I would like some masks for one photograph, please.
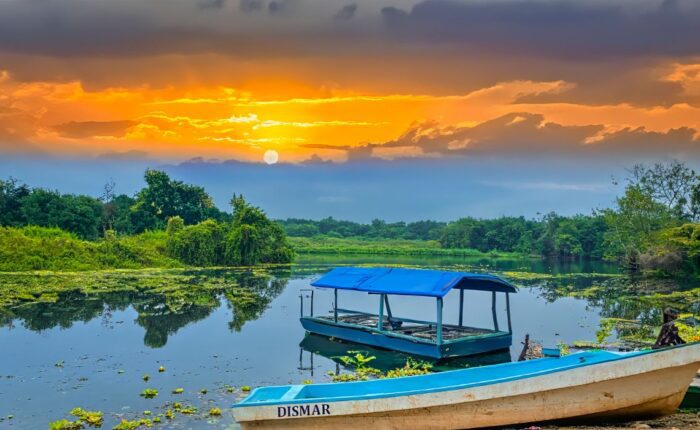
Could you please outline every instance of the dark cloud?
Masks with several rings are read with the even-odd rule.
[[[505,52],[520,55],[552,56],[557,58],[568,59],[655,55],[659,56],[692,55],[700,53],[700,6],[694,1],[666,0],[659,4],[655,2],[635,2],[633,8],[620,1],[608,2],[516,0],[494,1],[489,2],[428,0],[417,4],[408,12],[392,7],[382,8],[382,17],[388,33],[397,40],[408,43],[443,44],[496,52]]]
[[[333,19],[336,21],[349,21],[354,17],[357,10],[357,4],[354,3],[343,6],[334,16]]]
[[[603,125],[588,125],[584,126],[564,125],[546,121],[542,115],[529,113],[512,113],[469,127],[440,127],[436,122],[423,122],[412,125],[397,139],[381,143],[369,143],[357,146],[317,144],[303,146],[309,148],[347,151],[348,160],[365,160],[379,157],[382,151],[398,148],[419,148],[422,156],[458,157],[485,156],[532,156],[538,158],[545,156],[564,157],[580,156],[603,157],[650,157],[686,155],[700,156],[700,141],[697,137],[697,130],[686,127],[660,132],[639,128],[627,128],[613,132],[605,132]]]
[[[588,150],[608,153],[612,152],[623,154],[635,153],[652,154],[657,153],[674,155],[685,154],[700,154],[700,141],[696,136],[698,131],[692,128],[684,127],[669,130],[665,132],[650,131],[643,127],[627,128],[614,132],[605,134],[599,142],[588,145]]]
[[[98,136],[108,136],[119,137],[123,136],[128,128],[136,125],[136,121],[122,120],[120,121],[97,121],[75,122],[70,122],[56,125],[52,128],[62,136],[72,138],[86,138]]]
[[[199,0],[197,4],[197,6],[201,9],[219,9],[223,8],[223,7],[226,2],[226,0]]]
[[[265,4],[264,0],[239,0],[239,9],[245,13],[249,13],[258,12],[262,10]]]

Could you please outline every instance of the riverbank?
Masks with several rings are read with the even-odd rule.
[[[154,231],[128,236],[111,236],[95,241],[80,239],[75,235],[57,228],[35,227],[12,228],[0,226],[0,272],[49,271],[91,271],[98,270],[176,268],[191,267],[188,262],[202,260],[194,258],[176,259],[168,249],[168,234],[164,231]],[[445,249],[436,241],[378,239],[380,240],[330,238],[326,237],[300,238],[289,238],[290,245],[297,254],[321,255],[367,255],[469,257],[524,259],[532,257],[516,253],[492,252],[485,253],[474,249]],[[193,241],[200,239],[187,237]]]
[[[521,259],[526,258],[539,258],[529,256],[525,254],[494,251],[484,252],[475,249],[463,248],[442,248],[438,241],[426,240],[382,239],[350,238],[338,238],[317,236],[312,238],[300,237],[289,237],[289,241],[296,252],[300,254],[377,255],[451,256],[472,257],[505,258]]]

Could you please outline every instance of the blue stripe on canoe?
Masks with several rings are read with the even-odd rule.
[[[329,402],[377,399],[455,390],[511,381],[533,377],[541,375],[569,370],[581,367],[629,358],[664,350],[617,353],[605,351],[590,351],[572,354],[561,358],[546,358],[521,362],[513,362],[475,368],[455,370],[418,376],[355,382],[304,385],[293,399],[282,401],[281,398],[291,389],[296,389],[297,385],[262,387],[255,390],[245,399],[232,407],[247,407],[289,404]]]

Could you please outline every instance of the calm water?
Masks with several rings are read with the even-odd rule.
[[[237,286],[235,290],[213,288],[190,295],[171,292],[126,291],[107,294],[64,293],[56,303],[28,305],[0,311],[0,428],[23,429],[46,429],[50,421],[68,417],[67,412],[75,407],[105,412],[105,428],[112,428],[121,417],[132,419],[143,417],[142,412],[162,413],[172,401],[197,407],[200,412],[190,417],[178,415],[166,428],[204,429],[237,428],[226,408],[243,395],[239,387],[299,383],[305,380],[328,382],[327,371],[338,371],[337,357],[346,354],[348,349],[362,349],[314,337],[307,338],[298,321],[300,309],[300,291],[309,287],[309,282],[334,264],[399,264],[497,272],[512,275],[515,283],[523,287],[511,300],[514,340],[511,355],[517,355],[526,332],[547,346],[584,339],[594,339],[601,315],[619,309],[618,302],[604,303],[558,295],[558,288],[585,288],[615,273],[615,268],[604,264],[555,264],[538,261],[482,260],[451,258],[304,258],[290,269],[218,272],[210,276],[224,277]],[[466,294],[465,323],[488,327],[491,320],[489,293],[470,292]],[[393,314],[426,319],[435,317],[433,299],[392,297]],[[340,292],[340,307],[376,311],[376,298],[366,295]],[[406,357],[379,352],[375,367],[391,368],[402,365]],[[315,309],[317,314],[331,309],[332,291],[315,290]],[[458,292],[446,297],[445,322],[457,322]],[[151,400],[138,396],[145,387],[159,389],[159,395]],[[209,418],[205,412],[214,406],[225,409],[222,418]],[[499,305],[500,326],[505,326],[505,304],[502,299]],[[480,358],[485,362],[507,360],[509,354]],[[440,367],[471,365],[478,363],[453,362]],[[246,299],[240,299],[242,289],[253,293]],[[184,388],[184,394],[171,394],[174,388]],[[538,275],[560,275],[549,279],[539,279]],[[151,375],[148,383],[143,380],[144,374]],[[158,373],[159,365],[167,369]],[[232,394],[227,386],[236,387]]]

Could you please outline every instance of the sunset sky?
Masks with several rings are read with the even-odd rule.
[[[534,172],[549,159],[591,167],[614,166],[597,174],[607,177],[633,162],[675,158],[697,163],[700,153],[700,3],[690,0],[576,0],[572,1],[532,0],[413,1],[405,0],[0,0],[0,136],[1,178],[10,173],[31,182],[33,170],[18,171],[13,160],[129,160],[177,166],[188,160],[213,164],[233,160],[261,165],[265,151],[276,151],[280,162],[300,165],[378,163],[366,169],[387,169],[410,159],[427,168],[442,159],[452,167],[491,164],[505,171],[506,159],[526,159]],[[549,178],[531,177],[533,184],[558,178],[560,185],[579,183],[552,170]]]

